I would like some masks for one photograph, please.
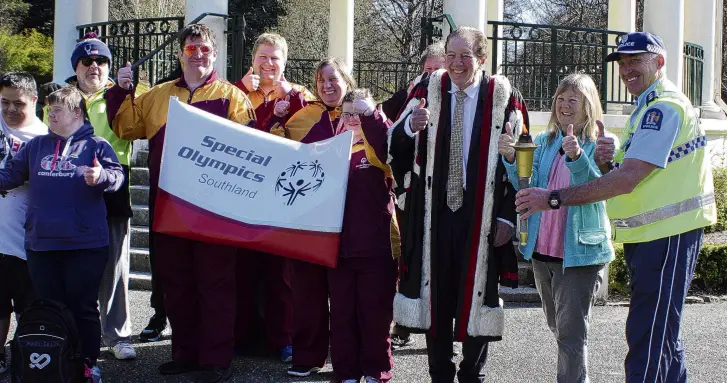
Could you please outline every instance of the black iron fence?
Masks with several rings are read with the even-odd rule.
[[[686,42],[684,46],[683,84],[683,90],[694,106],[700,106],[702,103],[702,98],[704,55],[704,49],[700,46],[692,43]]]
[[[418,63],[369,61],[354,61],[352,72],[353,77],[359,87],[369,88],[375,99],[382,101],[388,98],[397,91],[408,86],[410,81],[421,73]],[[318,60],[312,59],[289,59],[286,66],[285,77],[289,81],[304,85],[310,89],[314,90],[314,71]]]
[[[569,74],[576,72],[588,73],[594,80],[599,89],[604,110],[610,105],[627,104],[631,102],[631,98],[617,76],[617,69],[614,63],[604,63],[605,56],[616,49],[622,32],[581,28],[570,28],[545,25],[491,21],[492,35],[489,39],[493,46],[501,45],[502,49],[493,49],[491,72],[505,74],[523,94],[531,110],[550,110],[552,97],[560,80]]]
[[[114,58],[109,75],[114,76],[120,67],[128,61],[132,63],[143,57],[164,43],[168,38],[177,34],[184,27],[184,17],[167,17],[163,18],[157,18],[113,21],[78,26],[79,40],[88,32],[93,32],[108,45]],[[141,68],[148,76],[149,81],[152,85],[158,80],[165,77],[171,73],[177,65],[177,54],[180,50],[176,44],[170,44],[142,64]]]
[[[617,64],[604,62],[605,56],[615,50],[623,32],[520,23],[490,21],[491,31],[490,44],[500,49],[492,49],[491,72],[505,74],[522,93],[531,110],[549,110],[552,98],[560,80],[571,73],[580,72],[591,75],[599,89],[604,111],[619,110],[621,105],[631,103],[632,98],[619,78]],[[112,21],[78,26],[79,38],[91,30],[108,44],[115,59],[111,68],[112,75],[127,61],[134,62],[148,54],[178,33],[184,24],[184,17]],[[353,75],[359,86],[369,88],[377,100],[383,100],[404,87],[420,72],[417,62],[404,62],[354,61]],[[251,63],[252,36],[247,36],[245,19],[241,15],[227,18],[227,78],[233,82],[242,77]],[[687,42],[684,48],[684,90],[694,105],[700,105],[703,74],[703,48]],[[169,75],[177,66],[178,47],[176,43],[167,45],[140,66],[152,84]],[[288,80],[313,88],[313,74],[317,59],[289,59],[285,75]],[[427,27],[426,43],[438,37],[439,28]],[[445,15],[427,20],[431,23],[453,23]]]

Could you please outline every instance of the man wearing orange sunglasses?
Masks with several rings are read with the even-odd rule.
[[[159,366],[160,375],[172,375],[196,371],[195,383],[220,382],[229,379],[232,373],[230,367],[234,343],[233,330],[235,318],[235,274],[236,248],[212,244],[159,233],[151,230],[151,239],[155,253],[155,267],[164,292],[166,310],[172,329],[172,360]],[[251,103],[242,91],[219,77],[213,66],[217,58],[217,52],[214,34],[205,24],[193,24],[184,28],[178,39],[180,50],[178,54],[183,75],[177,80],[160,84],[138,97],[133,98],[132,68],[128,65],[118,71],[118,84],[107,93],[108,108],[113,130],[119,137],[131,140],[145,138],[149,140],[150,196],[150,216],[154,217],[154,208],[157,197],[165,199],[169,195],[158,188],[166,122],[170,96],[219,116],[241,124],[254,125],[255,113]]]

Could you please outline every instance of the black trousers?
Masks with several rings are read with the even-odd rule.
[[[463,359],[459,366],[459,372],[456,372],[456,367],[453,361],[453,348],[454,336],[453,327],[459,299],[461,298],[459,289],[463,275],[464,250],[469,232],[471,211],[466,204],[453,213],[444,202],[439,204],[437,226],[436,263],[433,267],[433,273],[437,273],[436,282],[433,287],[438,298],[434,313],[433,330],[426,335],[429,370],[433,383],[452,383],[456,374],[460,383],[484,383],[484,369],[488,348],[488,342],[482,338],[467,337],[463,343],[462,351]]]
[[[164,303],[164,293],[158,276],[155,244],[156,234],[152,231],[154,211],[154,201],[150,195],[149,224],[149,259],[151,271],[151,284],[152,289],[150,299],[150,306],[154,309],[157,316],[166,317],[166,311]]]
[[[95,364],[100,352],[101,330],[98,303],[98,293],[101,281],[109,256],[108,246],[89,249],[49,251],[37,251],[27,250],[28,270],[39,297],[54,300],[65,304],[73,314],[81,341],[83,358],[88,359]]]

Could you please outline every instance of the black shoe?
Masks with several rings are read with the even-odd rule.
[[[308,366],[294,365],[287,370],[288,375],[300,377],[306,377],[314,373],[318,373],[322,368]]]
[[[199,370],[199,366],[194,363],[186,363],[175,361],[170,361],[165,363],[164,363],[158,367],[158,372],[162,375],[177,375]]]
[[[408,345],[412,342],[411,337],[410,335],[405,336],[401,336],[397,334],[393,334],[391,337],[392,349],[394,350],[400,348],[406,347]]]
[[[154,314],[150,319],[148,324],[145,329],[141,332],[139,336],[139,340],[143,342],[154,342],[158,341],[162,339],[164,330],[166,329],[167,323],[167,317]]]
[[[195,377],[194,382],[197,383],[211,383],[222,382],[228,380],[232,375],[232,370],[229,366],[227,368],[215,366],[213,367],[207,367],[202,369]]]

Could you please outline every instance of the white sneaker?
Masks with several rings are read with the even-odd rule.
[[[365,378],[365,382],[368,383],[381,383],[380,380],[377,379],[370,376],[366,376]]]
[[[110,348],[116,359],[121,360],[136,359],[136,352],[131,343],[127,342],[120,342]]]
[[[346,379],[348,380],[345,380],[341,383],[358,383],[358,380],[351,379]]]

